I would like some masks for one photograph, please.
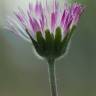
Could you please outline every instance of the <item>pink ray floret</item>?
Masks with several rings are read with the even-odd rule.
[[[64,34],[70,30],[71,30],[73,26],[76,26],[84,9],[84,5],[83,7],[82,5],[75,2],[76,3],[74,3],[70,6],[65,6],[61,7],[59,2],[56,1],[58,0],[52,0],[52,7],[49,3],[48,5],[48,1],[46,0],[45,6],[44,4],[43,4],[39,1],[36,2],[36,4],[29,3],[28,9],[23,12],[15,12],[15,16],[17,19],[15,20],[14,18],[14,22],[15,21],[20,25],[18,26],[22,26],[20,27],[24,29],[22,30],[26,30],[24,31],[27,36],[26,29],[27,29],[30,34],[34,39],[35,37],[35,35],[34,34],[39,31],[40,32],[43,34],[45,31],[45,30],[49,29],[51,33],[53,33],[54,34],[57,27],[60,27],[62,30],[63,34]],[[11,26],[11,25],[10,23],[11,28],[14,27],[15,27],[15,23],[14,26]],[[17,28],[18,30],[17,35],[19,31],[19,28]],[[53,8],[50,8],[51,7]]]

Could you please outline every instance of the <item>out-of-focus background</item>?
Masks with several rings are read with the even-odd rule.
[[[0,0],[0,96],[50,96],[47,67],[46,61],[39,60],[33,53],[31,44],[30,44],[21,38],[17,37],[13,34],[10,32],[6,32],[3,27],[4,27],[5,21],[6,16],[10,14],[13,9],[17,8],[18,5],[23,6],[25,6],[28,1],[29,0],[18,0],[20,1],[14,0]],[[69,52],[66,57],[56,62],[56,69],[58,88],[59,96],[96,96],[96,0],[76,0],[79,2],[86,5],[86,9],[78,25],[73,39],[72,40]],[[59,0],[60,3],[64,0]],[[34,1],[31,0],[33,3]]]

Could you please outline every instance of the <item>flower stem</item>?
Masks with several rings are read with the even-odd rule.
[[[49,59],[48,62],[49,75],[50,86],[51,92],[51,96],[59,96],[57,94],[57,90],[56,81],[55,68],[54,59]]]

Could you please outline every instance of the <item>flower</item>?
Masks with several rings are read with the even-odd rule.
[[[55,1],[57,0],[52,0],[52,6],[48,5],[48,4],[47,0],[45,5],[38,1],[37,1],[35,5],[34,5],[31,3],[29,3],[28,8],[25,12],[21,9],[20,8],[18,12],[14,12],[15,16],[15,19],[13,19],[10,21],[9,22],[9,30],[31,42],[32,40],[33,45],[35,48],[38,54],[43,57],[47,58],[54,57],[52,58],[57,58],[63,54],[64,54],[68,45],[68,43],[79,20],[82,13],[85,7],[80,4],[76,3],[76,2],[69,6],[67,5],[63,7],[65,8],[61,7],[60,6],[59,2]]]

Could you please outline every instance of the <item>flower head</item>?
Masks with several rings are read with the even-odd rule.
[[[80,17],[82,12],[83,12],[84,8],[81,4],[76,3],[76,2],[74,3],[70,6],[64,6],[64,8],[61,8],[59,2],[55,1],[57,0],[52,0],[52,6],[48,5],[47,0],[45,5],[38,1],[37,1],[35,5],[34,5],[31,3],[29,3],[28,8],[25,12],[22,10],[21,9],[17,12],[15,12],[15,16],[17,18],[13,20],[12,19],[10,24],[9,22],[9,27],[11,31],[15,32],[15,34],[16,34],[23,37],[27,40],[32,41],[33,44],[38,54],[42,56],[47,58],[52,57],[56,58],[62,55],[65,51],[69,41],[73,32],[73,30],[76,26]]]

